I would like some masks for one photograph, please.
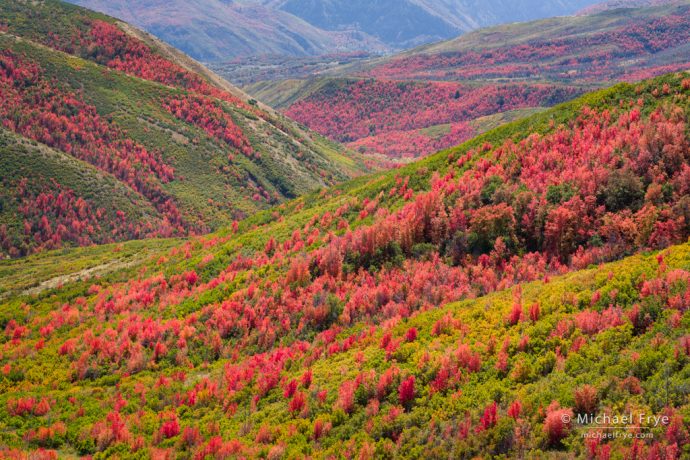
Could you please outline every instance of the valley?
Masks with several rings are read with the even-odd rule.
[[[687,32],[690,28],[690,5],[686,2],[672,2],[668,5],[634,9],[613,9],[586,15],[554,18],[539,21],[486,28],[451,40],[424,46],[391,56],[361,60],[324,70],[321,75],[298,79],[260,81],[244,85],[244,89],[258,99],[285,112],[289,116],[320,133],[363,153],[375,153],[397,159],[423,156],[454,145],[482,132],[471,127],[475,118],[520,109],[535,109],[552,106],[596,88],[604,87],[621,80],[631,81],[689,68]],[[448,131],[442,136],[429,136],[430,129],[434,132]]]
[[[690,74],[688,70],[687,1],[621,10],[617,1],[573,16],[497,26],[389,56],[355,54],[276,59],[258,54],[212,66],[247,83],[240,89],[197,61],[128,22],[55,0],[0,2],[0,460],[105,459],[260,459],[497,458],[681,460],[690,457]],[[285,12],[326,29],[388,4],[380,1],[350,11],[340,2],[266,1],[176,4],[148,0],[137,6],[157,20],[183,7],[197,15],[256,7]],[[459,26],[450,11],[453,1],[409,0],[411,9]],[[516,1],[527,19],[586,8],[594,2],[558,1],[547,11]],[[507,3],[485,2],[486,12],[471,21],[503,22]],[[637,425],[612,420],[629,414]],[[179,17],[186,27],[196,24],[187,15]],[[272,46],[269,36],[253,50]]]

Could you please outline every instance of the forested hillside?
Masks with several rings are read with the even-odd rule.
[[[672,5],[632,9],[618,9],[585,16],[551,18],[539,21],[487,28],[455,39],[430,45],[366,64],[360,72],[381,78],[467,81],[505,79],[513,81],[548,81],[572,84],[603,83],[619,80],[635,81],[658,72],[686,69],[689,63],[687,50],[689,38],[690,2],[682,1]]]
[[[447,82],[402,82],[386,80],[349,80],[335,79],[319,82],[318,88],[309,96],[289,106],[284,112],[287,116],[304,123],[312,129],[346,145],[353,150],[383,154],[391,158],[416,158],[465,141],[478,133],[477,127],[473,122],[479,118],[505,112],[530,110],[535,108],[552,106],[570,99],[582,93],[583,89],[547,84],[530,84],[488,85],[476,87]]]
[[[661,74],[690,68],[690,3],[682,1],[669,6],[606,11],[591,15],[557,18],[482,29],[449,41],[441,42],[383,58],[357,62],[325,71],[326,76],[302,80],[260,82],[247,85],[245,89],[258,99],[282,110],[291,117],[311,128],[358,151],[383,154],[392,158],[419,157],[456,144],[483,132],[483,124],[478,118],[500,114],[504,118],[511,119],[573,98],[585,92],[621,81],[635,81]]]
[[[204,233],[298,195],[353,177],[368,169],[360,159],[254,101],[190,59],[165,46],[145,34],[105,16],[53,0],[0,2],[0,100],[2,167],[0,186],[0,256],[17,256],[65,245],[84,245],[156,236],[168,237]]]
[[[139,242],[41,255],[0,263],[1,306],[0,443],[9,446],[0,455],[20,459],[24,453],[41,458],[76,455],[199,458],[459,457],[550,458],[686,458],[690,452],[687,380],[690,375],[690,247],[690,150],[687,125],[690,114],[690,75],[677,73],[640,83],[621,84],[502,127],[404,168],[358,179],[279,205],[212,235],[180,241],[150,241],[138,256]],[[582,435],[606,429],[576,424],[574,415],[628,413],[665,416],[663,424],[642,427],[652,438],[591,440]],[[43,267],[52,260],[61,272],[55,275]]]

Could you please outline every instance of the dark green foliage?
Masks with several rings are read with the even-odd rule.
[[[638,176],[631,171],[615,171],[610,175],[607,186],[599,192],[599,199],[609,210],[614,212],[622,209],[629,208],[633,210],[638,210],[642,203],[645,193],[644,186]]]
[[[549,203],[556,205],[567,201],[575,195],[577,191],[573,187],[570,183],[564,183],[562,184],[549,186],[546,197]]]

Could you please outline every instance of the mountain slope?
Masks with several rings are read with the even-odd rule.
[[[689,375],[690,255],[686,241],[690,233],[690,142],[687,126],[690,115],[690,74],[672,74],[633,85],[621,84],[493,130],[466,143],[397,170],[364,177],[283,204],[215,234],[166,245],[159,241],[125,243],[120,249],[100,246],[0,263],[0,274],[12,270],[11,281],[0,276],[0,322],[4,327],[0,365],[0,435],[8,456],[59,455],[315,458],[335,456],[432,458],[446,456],[495,457],[685,458],[690,444],[687,393],[682,388]],[[614,414],[618,412],[666,416],[664,424],[649,427],[655,437],[636,440],[624,437],[594,443],[582,435],[596,427],[575,424],[573,414]],[[75,266],[75,273],[101,267],[98,276],[74,278],[61,265],[55,277],[43,268],[48,258]],[[149,252],[132,263],[133,245],[143,244]],[[102,266],[119,262],[132,264],[109,269]],[[597,265],[631,256],[611,265]]]
[[[499,112],[554,105],[582,93],[581,89],[551,85],[490,85],[475,87],[446,82],[407,82],[338,79],[321,81],[318,89],[292,104],[285,111],[286,115],[337,141],[346,143],[350,148],[367,152],[385,153],[388,157],[419,157],[459,143],[472,137],[476,133],[470,123],[475,119]]]
[[[506,23],[531,21],[537,19],[559,16],[567,16],[587,6],[599,3],[592,0],[560,0],[545,2],[530,0],[517,0],[513,1],[499,0],[484,1],[470,0],[412,0],[417,4],[443,18],[465,32],[494,25]]]
[[[165,218],[152,204],[110,175],[99,170],[66,154],[29,141],[4,129],[0,129],[0,168],[2,172],[0,182],[0,246],[11,256],[29,253],[33,250],[59,247],[64,240],[86,245],[128,238],[132,234],[141,237],[155,234],[163,225]],[[116,211],[122,212],[121,216],[116,215]]]
[[[653,8],[609,11],[590,16],[568,17],[482,29],[450,41],[430,45],[396,55],[352,64],[324,72],[323,76],[304,80],[272,81],[249,84],[244,89],[266,103],[282,110],[292,118],[330,138],[347,144],[352,149],[383,154],[393,158],[422,156],[465,140],[481,132],[473,122],[476,118],[515,110],[534,109],[564,101],[592,88],[606,86],[621,80],[634,81],[644,77],[690,68],[690,3],[685,1],[678,5]]]
[[[319,28],[295,16],[277,9],[268,8],[259,4],[229,2],[217,0],[173,1],[151,0],[132,2],[126,1],[74,0],[73,3],[114,16],[144,29],[197,59],[208,62],[230,60],[234,58],[268,54],[301,56],[334,53],[365,49],[373,51],[385,51],[387,46],[373,37],[358,32],[330,32]]]
[[[115,240],[157,235],[166,236],[204,232],[278,202],[356,175],[365,170],[360,160],[354,160],[339,147],[299,127],[282,116],[250,100],[246,95],[184,56],[151,37],[106,17],[51,0],[38,4],[20,2],[0,4],[0,72],[2,125],[8,130],[62,152],[111,176],[156,209],[141,222],[135,221],[109,236]],[[34,244],[29,241],[37,230],[31,230],[8,211],[2,211],[0,223],[10,235],[1,252],[21,254],[43,247],[59,222],[49,220]],[[52,245],[89,242],[91,236],[98,242],[109,241],[94,228],[94,235],[75,236],[64,230]],[[113,206],[101,201],[92,203],[93,209]],[[76,188],[68,182],[59,184],[66,190]],[[24,215],[29,224],[33,217]]]
[[[143,28],[198,59],[209,62],[219,62],[259,55],[291,55],[298,56],[342,53],[357,50],[379,53],[450,38],[477,28],[501,23],[530,20],[558,15],[572,14],[584,7],[594,4],[596,0],[562,0],[546,2],[531,0],[510,1],[500,0],[483,1],[467,0],[387,0],[374,2],[359,0],[244,0],[240,1],[218,0],[169,1],[151,0],[133,2],[122,0],[70,0],[74,3],[114,16]]]
[[[626,8],[631,8],[648,7],[669,4],[678,4],[683,3],[683,0],[610,0],[587,7],[577,13],[582,15],[592,14],[611,9]]]
[[[560,81],[570,83],[596,83],[626,79],[637,80],[657,67],[687,65],[688,27],[690,20],[690,3],[686,0],[675,5],[645,8],[605,11],[597,14],[572,17],[553,18],[540,21],[487,28],[452,40],[430,45],[366,64],[360,73],[384,78],[448,80],[479,80]]]
[[[326,30],[338,30],[355,28],[399,49],[430,42],[453,36],[459,33],[458,29],[433,12],[428,11],[411,1],[385,0],[373,2],[365,0],[344,1],[336,0],[323,1],[319,0],[287,0],[280,4],[280,9],[303,19],[309,23]]]
[[[375,2],[334,0],[321,1],[313,0],[284,0],[271,3],[317,26],[327,30],[337,30],[351,27],[355,24],[361,30],[399,48],[404,48],[415,42],[431,42],[483,27],[510,22],[520,22],[554,16],[569,15],[596,2],[592,0],[563,0],[548,2],[529,0],[510,1],[498,0],[483,1],[467,0],[416,0]]]

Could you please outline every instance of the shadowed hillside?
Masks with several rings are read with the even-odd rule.
[[[145,237],[183,235],[206,232],[290,198],[350,178],[366,170],[362,160],[261,105],[187,57],[141,32],[107,17],[55,1],[21,2],[0,3],[0,71],[3,167],[0,218],[3,239],[0,254],[16,256],[65,244],[91,244]],[[58,163],[69,164],[75,174],[59,171]],[[103,177],[104,189],[98,190],[98,177]],[[6,162],[22,163],[21,169]],[[119,199],[112,202],[107,199],[112,194]],[[51,158],[45,164],[39,157]]]

